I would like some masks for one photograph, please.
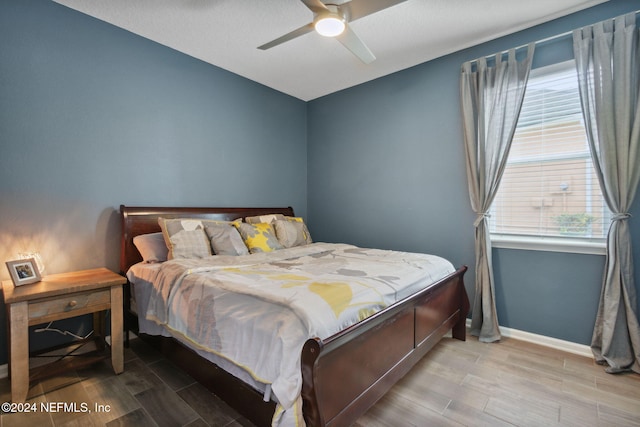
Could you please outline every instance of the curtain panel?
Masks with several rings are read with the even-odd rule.
[[[606,371],[612,373],[632,370],[640,374],[640,329],[638,319],[631,237],[629,227],[629,209],[634,199],[640,179],[640,33],[637,27],[635,12],[576,30],[573,34],[574,48],[585,128],[596,171],[605,200],[614,215],[608,232],[605,270],[591,346],[596,362],[608,365]]]
[[[491,254],[491,244],[487,218],[489,209],[497,191],[504,169],[520,112],[530,71],[535,45],[532,43],[527,46],[527,57],[520,61],[516,60],[516,49],[509,50],[505,61],[502,53],[495,55],[495,65],[489,66],[486,58],[466,62],[461,66],[460,89],[467,176],[471,205],[477,216],[475,223],[475,245],[476,263],[475,296],[472,311],[471,334],[479,337],[479,341],[490,342],[501,340],[495,305],[495,293]]]

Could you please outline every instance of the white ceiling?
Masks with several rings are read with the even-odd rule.
[[[256,48],[261,45],[310,22],[313,14],[300,0],[53,0],[62,4],[209,63],[305,101],[338,91],[504,35],[512,33],[607,1],[599,0],[410,0],[352,22],[351,26],[378,58],[366,66],[336,40],[325,38],[313,32],[265,51]]]

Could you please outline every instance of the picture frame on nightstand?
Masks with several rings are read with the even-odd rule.
[[[5,262],[11,276],[14,286],[19,286],[37,282],[41,280],[41,274],[39,270],[35,258],[29,258],[27,259],[22,259]]]

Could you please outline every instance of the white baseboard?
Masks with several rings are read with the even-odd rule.
[[[502,336],[536,344],[547,347],[586,357],[593,358],[593,354],[589,346],[546,336],[531,333],[501,326],[499,328]],[[467,327],[470,327],[471,319],[466,320]]]

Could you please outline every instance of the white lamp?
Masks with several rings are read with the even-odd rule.
[[[335,37],[343,33],[346,27],[346,20],[338,11],[337,6],[331,5],[327,5],[327,11],[317,15],[314,21],[314,29],[321,35],[327,37]]]

